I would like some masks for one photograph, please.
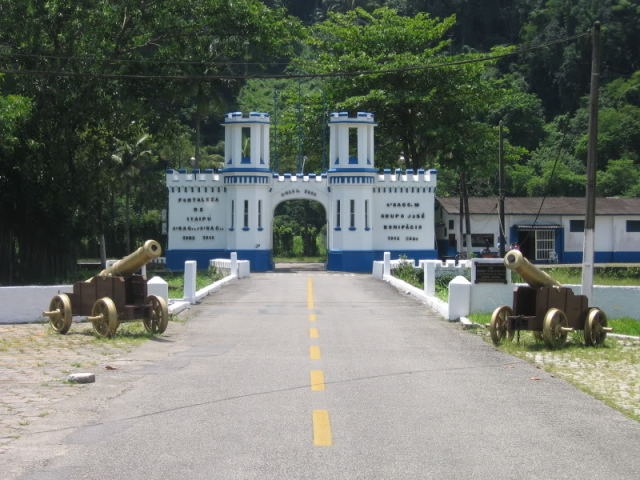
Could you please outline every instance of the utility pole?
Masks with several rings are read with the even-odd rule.
[[[592,55],[589,116],[588,135],[586,204],[586,212],[584,236],[582,276],[582,292],[591,302],[593,299],[593,276],[595,241],[595,204],[596,182],[597,146],[598,124],[598,104],[600,61],[600,23],[596,22],[592,29]]]
[[[499,169],[499,235],[498,239],[499,245],[499,257],[504,258],[506,252],[505,245],[506,240],[505,237],[505,206],[504,183],[504,160],[503,156],[504,152],[503,143],[503,121],[500,119],[499,126],[499,151],[498,153]]]

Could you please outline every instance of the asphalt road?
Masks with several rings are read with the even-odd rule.
[[[524,362],[500,353],[482,339],[440,319],[420,304],[370,276],[312,271],[257,274],[229,285],[191,310],[191,317],[173,341],[147,343],[115,374],[103,375],[70,402],[67,417],[49,420],[49,428],[23,439],[15,460],[21,463],[21,479],[262,479],[636,479],[640,477],[640,425],[556,378]]]

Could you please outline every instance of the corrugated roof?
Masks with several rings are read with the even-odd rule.
[[[582,197],[506,197],[505,202],[505,214],[512,215],[537,215],[539,211],[541,215],[586,215],[586,199]],[[596,199],[596,215],[640,215],[640,197],[624,198],[607,198],[601,197]],[[498,214],[498,197],[469,197],[469,209],[472,214]],[[437,197],[437,201],[448,214],[459,214],[459,197]]]

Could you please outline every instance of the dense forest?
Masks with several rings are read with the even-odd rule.
[[[164,172],[167,167],[220,168],[224,146],[221,122],[224,112],[259,110],[272,113],[272,168],[279,171],[321,171],[327,168],[327,115],[333,111],[370,111],[376,114],[376,163],[379,168],[438,168],[440,196],[496,195],[499,125],[502,121],[508,196],[584,195],[592,38],[595,21],[601,24],[601,60],[598,150],[598,196],[640,196],[640,3],[636,0],[203,0],[0,0],[0,285],[65,279],[81,256],[99,257],[101,244],[109,257],[123,256],[144,238],[161,238],[162,211],[166,203]]]

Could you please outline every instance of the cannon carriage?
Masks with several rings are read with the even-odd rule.
[[[602,344],[611,328],[607,328],[607,317],[598,307],[588,307],[588,298],[583,295],[577,295],[569,288],[563,286],[549,275],[532,264],[517,250],[511,250],[503,257],[506,267],[516,272],[527,282],[529,286],[518,286],[513,293],[513,307],[501,306],[494,310],[489,327],[492,340],[495,345],[499,345],[505,338],[512,340],[516,332],[528,330],[533,332],[537,338],[541,338],[548,347],[555,348],[563,345],[569,332],[583,331],[585,345],[592,346]]]
[[[71,326],[73,315],[84,316],[92,322],[95,332],[100,336],[109,337],[113,336],[121,322],[142,319],[145,328],[149,333],[160,334],[166,330],[169,317],[167,303],[163,297],[147,294],[147,282],[143,275],[137,273],[142,267],[161,254],[161,248],[157,241],[147,240],[142,247],[103,270],[95,276],[83,282],[75,282],[72,293],[59,293],[52,298],[48,310],[42,313],[49,318],[52,328],[62,334],[66,334]]]

